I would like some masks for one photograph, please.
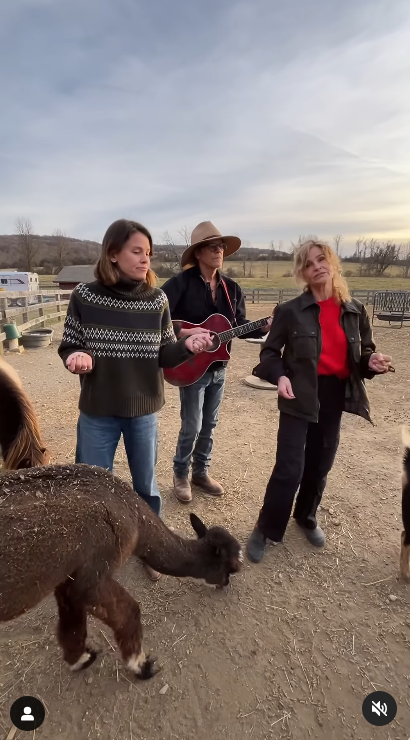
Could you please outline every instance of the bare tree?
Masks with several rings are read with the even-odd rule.
[[[384,275],[387,268],[391,266],[397,262],[399,254],[399,247],[390,241],[383,242],[379,242],[375,239],[371,239],[368,245],[369,250],[368,265],[369,273],[375,276],[380,276]]]
[[[191,244],[191,230],[185,225],[180,229],[178,230],[178,234],[181,236],[186,247],[190,246]]]
[[[410,240],[408,242],[401,244],[399,250],[400,248],[399,258],[400,256],[400,268],[402,272],[402,276],[405,278],[410,278]]]
[[[18,217],[15,223],[18,239],[19,246],[21,250],[25,268],[28,272],[32,272],[35,265],[35,260],[37,259],[39,250],[39,245],[34,242],[33,235],[33,227],[30,219]]]
[[[275,252],[276,250],[274,242],[272,239],[268,247],[269,251],[267,255],[266,268],[266,278],[269,278],[269,266],[271,259],[274,259]]]
[[[68,251],[68,244],[65,232],[59,229],[55,229],[53,233],[53,237],[55,237],[56,251],[56,261],[59,272],[67,263]]]
[[[305,235],[299,235],[299,237],[297,243],[295,243],[291,242],[293,252],[302,244],[307,241],[318,241],[319,239],[320,238],[316,235],[312,234],[309,234]]]
[[[361,260],[362,256],[362,250],[363,242],[365,241],[363,237],[359,237],[356,239],[355,246],[355,251],[353,257],[359,261]]]
[[[355,248],[354,258],[358,260],[360,264],[359,267],[359,275],[362,276],[366,272],[368,268],[366,264],[367,253],[369,246],[368,240],[363,237],[358,237],[356,241]]]
[[[337,255],[340,256],[340,243],[343,239],[343,236],[339,234],[338,234],[333,237],[333,240],[335,244],[335,250]]]
[[[248,277],[252,277],[253,273],[253,258],[254,256],[250,239],[246,239],[242,241],[241,249],[242,253],[242,263],[243,277],[246,277],[246,268],[248,264]]]
[[[168,247],[167,260],[170,264],[170,268],[176,273],[180,271],[181,267],[181,259],[172,236],[170,234],[168,231],[165,231],[162,239],[164,244]]]

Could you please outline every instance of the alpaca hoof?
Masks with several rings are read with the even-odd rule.
[[[89,667],[94,663],[98,655],[98,651],[97,651],[90,649],[87,651],[89,654],[89,658],[87,662],[82,665],[81,670],[87,669]]]
[[[145,661],[142,665],[139,672],[136,674],[139,680],[147,680],[151,678],[155,675],[162,669],[158,666],[156,662],[156,658],[154,657],[147,656]]]
[[[86,669],[93,664],[97,657],[98,652],[92,649],[86,648],[85,652],[82,655],[78,661],[74,664],[69,666],[72,672],[77,672]]]

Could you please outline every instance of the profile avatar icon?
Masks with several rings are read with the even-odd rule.
[[[10,719],[15,727],[24,732],[31,733],[42,725],[45,719],[45,708],[41,701],[35,697],[31,696],[22,696],[14,701],[10,709]]]
[[[24,714],[21,718],[21,721],[33,721],[34,723],[34,718],[32,714],[31,713],[31,707],[24,707]]]

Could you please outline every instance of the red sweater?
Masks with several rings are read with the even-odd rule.
[[[348,358],[347,339],[344,331],[340,324],[341,307],[333,298],[318,302],[320,309],[319,319],[321,328],[322,338],[322,349],[317,368],[319,375],[335,375],[340,378],[345,378],[349,376],[350,372],[348,362]]]

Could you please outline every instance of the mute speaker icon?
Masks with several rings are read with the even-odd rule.
[[[376,713],[379,717],[382,713],[386,718],[387,716],[387,706],[386,704],[382,704],[379,700],[376,704],[376,702],[372,701],[372,712]]]
[[[365,720],[370,724],[376,726],[381,726],[389,724],[394,720],[397,712],[397,704],[394,698],[389,693],[382,691],[375,691],[368,695],[364,700],[362,706],[362,712]]]

